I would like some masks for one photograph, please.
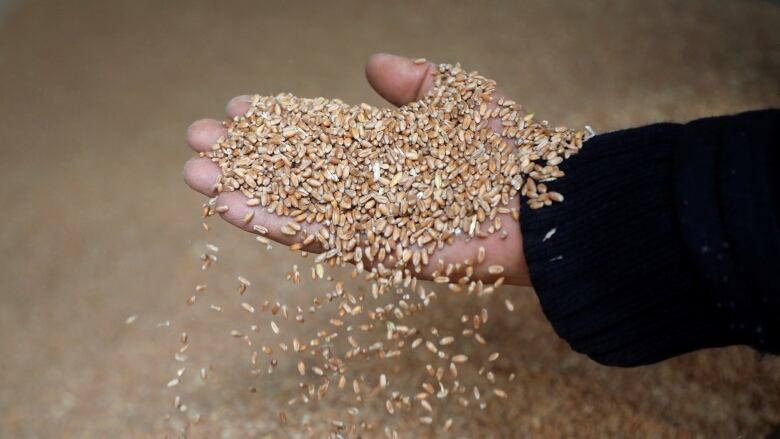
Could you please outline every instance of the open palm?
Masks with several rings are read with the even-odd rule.
[[[500,265],[506,269],[499,275],[505,277],[507,284],[530,285],[522,248],[522,238],[519,223],[509,214],[500,214],[504,232],[491,234],[485,237],[468,239],[463,235],[456,237],[453,243],[437,250],[430,256],[430,262],[417,276],[421,278],[430,278],[437,266],[436,262],[441,259],[445,265],[461,263],[467,259],[476,260],[481,246],[486,250],[484,262],[474,266],[473,280],[494,281],[498,276],[488,273],[487,266]],[[372,55],[366,67],[366,75],[369,82],[378,93],[392,104],[399,106],[422,98],[433,86],[433,77],[430,73],[435,66],[431,63],[416,63],[409,59],[387,54]],[[291,219],[267,212],[265,208],[247,206],[245,196],[239,191],[218,193],[218,204],[227,206],[228,210],[220,214],[225,220],[249,232],[254,232],[257,225],[268,229],[267,237],[286,245],[291,245],[297,242],[296,238],[284,234],[279,231]],[[217,196],[214,185],[220,174],[219,167],[207,157],[196,157],[187,162],[184,169],[184,179],[190,187],[207,196]],[[227,136],[227,130],[219,120],[203,119],[193,123],[187,130],[187,141],[192,148],[199,152],[206,152],[222,137]],[[226,108],[229,117],[242,116],[250,107],[249,95],[231,99]],[[489,127],[500,133],[501,124],[499,119],[490,120]],[[513,198],[507,208],[520,209],[519,198]],[[317,252],[316,241],[305,250]],[[494,95],[494,101],[502,96],[498,90]],[[309,225],[309,230],[314,231],[317,225]],[[251,220],[245,221],[251,211]]]

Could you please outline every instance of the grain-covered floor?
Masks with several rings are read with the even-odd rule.
[[[780,7],[761,1],[645,1],[400,2],[225,2],[126,1],[18,2],[0,20],[0,247],[4,255],[0,268],[0,437],[175,437],[184,420],[179,415],[166,422],[177,389],[185,398],[190,416],[201,412],[203,422],[188,431],[189,437],[294,437],[307,417],[304,410],[282,406],[298,382],[292,373],[261,381],[249,374],[248,349],[226,333],[250,320],[238,310],[233,283],[238,272],[251,278],[250,299],[275,298],[304,303],[317,286],[297,289],[282,279],[292,263],[305,264],[281,248],[268,254],[232,228],[215,226],[209,238],[222,246],[222,258],[212,274],[201,273],[196,256],[205,241],[198,217],[200,198],[181,183],[180,168],[189,155],[182,132],[193,118],[220,117],[225,101],[234,94],[290,91],[302,96],[328,96],[380,104],[363,78],[362,65],[370,52],[385,51],[462,64],[496,79],[507,94],[548,120],[577,127],[589,122],[598,132],[669,119],[675,121],[780,104]],[[630,370],[603,368],[570,351],[546,323],[530,290],[506,289],[518,308],[513,314],[501,311],[502,296],[485,300],[446,300],[427,319],[446,329],[461,310],[486,305],[493,311],[488,339],[502,354],[500,368],[517,373],[508,401],[491,400],[488,411],[451,409],[459,437],[761,437],[780,421],[780,358],[761,358],[749,349],[731,348],[696,353],[653,366]],[[177,366],[172,357],[181,330],[190,331],[192,364],[215,364],[208,385],[165,389]],[[367,401],[359,416],[378,425],[372,437],[386,425],[402,430],[404,437],[436,437],[444,418],[436,417],[435,427],[424,427],[408,416],[384,417],[380,401]],[[347,418],[342,401],[314,404],[307,411],[313,429],[323,420]],[[388,372],[395,384],[416,378],[421,359],[396,362]],[[184,304],[195,284],[207,279],[213,288],[190,310]],[[206,311],[208,302],[226,306],[222,314]],[[287,424],[277,422],[280,408],[291,412]],[[124,320],[133,313],[139,317],[129,326]],[[184,374],[191,384],[195,369]],[[172,327],[156,327],[168,319]]]

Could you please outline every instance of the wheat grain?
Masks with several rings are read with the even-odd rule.
[[[287,94],[252,97],[248,111],[224,123],[228,133],[202,155],[217,164],[221,174],[214,187],[217,193],[238,191],[247,197],[245,204],[251,208],[240,219],[246,224],[267,218],[260,210],[287,219],[271,234],[266,225],[253,225],[257,241],[272,249],[268,235],[286,243],[304,258],[308,251],[321,252],[312,262],[311,280],[335,281],[325,269],[354,264],[353,279],[361,275],[372,284],[368,295],[347,290],[341,281],[333,283],[332,290],[312,300],[308,313],[322,312],[332,302],[337,311],[324,319],[325,324],[309,342],[292,339],[292,351],[318,362],[308,368],[318,383],[301,383],[301,394],[290,402],[324,399],[332,379],[338,374],[338,389],[346,387],[350,359],[371,356],[387,360],[425,344],[419,354],[432,356],[437,363],[426,365],[427,376],[439,387],[425,381],[416,398],[425,412],[434,412],[428,398],[454,398],[467,407],[466,382],[468,355],[446,352],[456,339],[431,327],[432,341],[424,341],[423,332],[403,319],[422,312],[438,295],[417,283],[421,272],[429,274],[435,283],[446,284],[448,291],[480,295],[491,294],[506,281],[503,276],[486,285],[473,274],[485,275],[481,266],[488,258],[486,246],[479,245],[474,259],[446,262],[433,254],[460,239],[473,251],[476,243],[492,235],[508,240],[510,227],[518,227],[520,211],[509,202],[519,196],[531,210],[562,202],[564,196],[554,190],[554,182],[564,174],[558,166],[581,148],[594,133],[551,126],[509,99],[494,99],[495,82],[457,66],[428,64],[434,86],[422,99],[393,110],[381,109],[365,104],[350,106],[337,99],[303,99]],[[378,388],[386,393],[385,408],[389,414],[411,409],[412,398],[388,387],[387,368],[380,371]],[[487,308],[476,314],[464,315],[462,335],[474,338],[479,346],[488,342],[479,332],[488,321]],[[205,217],[230,210],[214,197],[202,207]],[[257,309],[288,319],[287,305],[265,303]],[[356,334],[381,327],[385,339],[363,342]],[[351,379],[356,401],[377,390],[376,386],[362,394],[362,377]],[[486,268],[491,278],[505,273],[505,267],[494,263]],[[297,285],[302,278],[296,265],[285,277]],[[203,255],[203,269],[209,268],[216,258],[214,254]],[[239,275],[239,293],[243,295],[251,283]],[[295,322],[304,323],[305,308],[297,307]],[[483,369],[478,373],[494,384],[495,373]],[[347,351],[341,356],[335,343],[346,339]],[[254,315],[256,307],[241,301],[241,309]],[[251,344],[249,337],[234,329],[230,334]],[[307,365],[299,359],[296,369],[305,377]],[[492,130],[491,118],[501,123],[502,132]],[[384,296],[391,302],[369,306],[371,298],[378,302]],[[442,429],[451,430],[454,418],[447,418]],[[273,334],[281,334],[276,322],[269,320]],[[346,409],[350,417],[359,415],[357,406]],[[423,424],[433,423],[431,415],[417,418]],[[507,398],[504,390],[493,388],[496,397]],[[262,345],[261,352],[272,356],[272,348]],[[386,435],[396,438],[397,432],[387,427]],[[487,357],[490,363],[498,359],[497,351]],[[507,299],[504,306],[511,312],[515,306]],[[280,350],[288,352],[288,345],[279,341]],[[257,352],[253,350],[252,365],[257,366]],[[479,388],[473,387],[475,399],[480,400]],[[553,228],[542,240],[546,241],[556,232]],[[287,415],[279,412],[280,422],[287,422]],[[268,373],[278,364],[271,358]],[[221,312],[221,307],[211,304],[210,309]],[[413,63],[427,64],[422,57]],[[339,420],[332,424],[344,428]]]
[[[492,265],[488,267],[488,272],[491,274],[495,275],[503,273],[504,269],[504,267],[500,265]]]

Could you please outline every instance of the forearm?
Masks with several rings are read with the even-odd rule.
[[[662,124],[600,135],[589,141],[580,153],[564,163],[565,178],[552,183],[553,190],[566,194],[566,202],[537,211],[524,209],[521,216],[525,253],[532,281],[545,312],[558,333],[576,350],[606,364],[626,366],[650,363],[700,348],[746,343],[766,352],[780,351],[780,298],[768,275],[780,265],[778,258],[777,181],[771,181],[777,160],[775,149],[779,111],[768,111],[694,122],[686,125]]]

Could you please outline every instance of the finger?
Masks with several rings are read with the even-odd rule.
[[[254,226],[258,225],[268,229],[267,237],[288,246],[304,240],[307,235],[318,231],[320,226],[316,224],[301,224],[302,231],[293,236],[285,234],[281,231],[284,226],[290,222],[292,218],[276,215],[259,206],[253,207],[247,205],[247,199],[240,191],[220,193],[217,199],[217,205],[227,206],[228,210],[220,214],[226,221],[249,232],[258,233]],[[216,164],[205,158],[192,158],[185,165],[183,173],[185,181],[191,188],[209,197],[217,195],[215,188],[220,172]],[[303,249],[313,252],[321,252],[321,248],[316,240]]]
[[[400,106],[423,98],[433,85],[434,81],[433,74],[436,68],[436,64],[429,62],[418,63],[409,58],[388,54],[380,54],[371,55],[366,66],[366,76],[372,87],[384,98],[395,105]],[[501,120],[497,118],[491,118],[488,122],[488,127],[501,134],[502,129]],[[488,105],[489,110],[496,108],[498,100],[505,96],[499,89],[493,93],[493,100]]]
[[[231,117],[242,116],[249,110],[251,101],[251,96],[247,95],[242,95],[234,97],[230,100],[226,106],[226,113]]]
[[[216,195],[215,189],[215,185],[220,175],[220,171],[217,165],[207,158],[195,157],[186,162],[183,172],[183,176],[186,183],[193,189],[205,195],[210,196]]]
[[[288,246],[297,243],[301,243],[309,234],[316,234],[320,227],[318,224],[300,223],[301,230],[293,236],[285,233],[281,230],[294,219],[289,217],[281,216],[268,212],[266,208],[258,206],[247,206],[248,198],[238,191],[221,193],[217,199],[217,206],[226,206],[228,210],[221,213],[222,218],[228,222],[246,231],[259,233],[255,226],[260,226],[261,230],[267,230],[263,235],[275,241]],[[316,239],[302,249],[313,252],[323,251]]]
[[[436,67],[432,62],[416,63],[412,59],[390,54],[375,54],[370,57],[365,69],[367,78],[372,87],[384,98],[394,105],[400,106],[419,99],[429,91],[433,84],[433,78],[432,73]]]
[[[201,152],[209,151],[212,145],[216,144],[218,139],[227,135],[227,131],[220,121],[209,119],[202,119],[194,122],[187,128],[186,135],[188,144],[195,150]]]

